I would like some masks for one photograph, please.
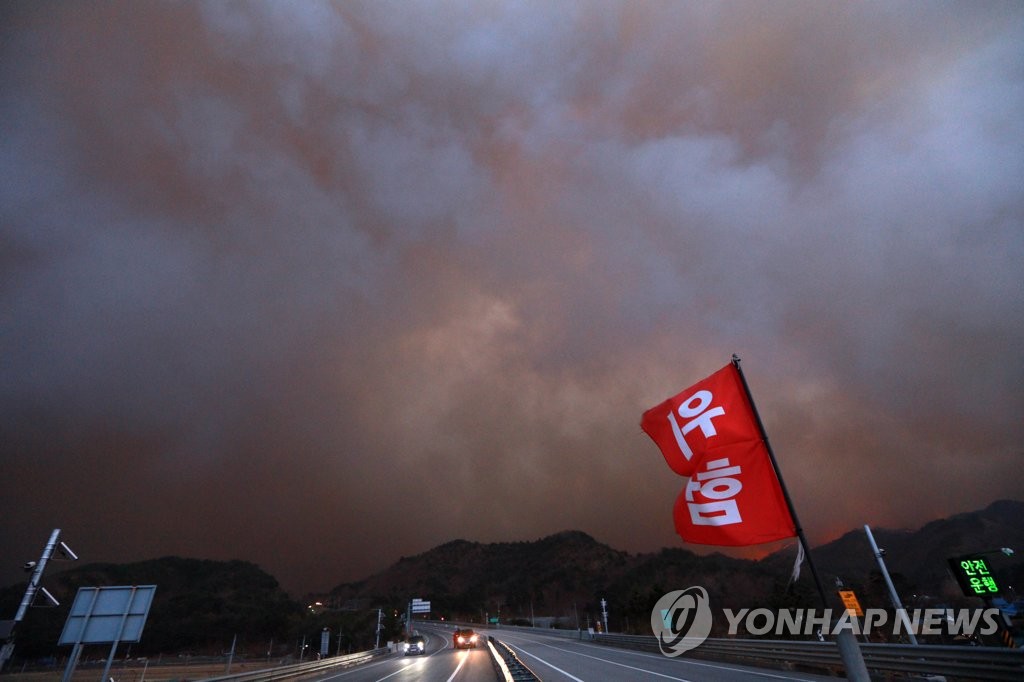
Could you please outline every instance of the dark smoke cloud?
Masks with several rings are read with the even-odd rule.
[[[1024,386],[1024,12],[1018,3],[578,3],[174,3],[7,3],[0,33],[0,353],[0,549],[9,583],[56,526],[86,560],[125,561],[169,554],[254,560],[296,592],[328,588],[455,537],[484,541],[524,540],[575,527],[619,548],[645,552],[676,543],[669,513],[681,484],[638,428],[640,412],[740,355],[803,523],[815,543],[864,523],[905,527],[1021,494]]]

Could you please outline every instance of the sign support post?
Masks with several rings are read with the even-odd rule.
[[[61,682],[70,682],[72,676],[80,657],[83,644],[80,636],[74,642],[72,653],[70,657]],[[82,631],[86,630],[98,595],[100,590],[94,590],[91,597],[91,601],[85,611],[81,627]],[[75,605],[78,601],[78,597],[76,596]]]
[[[740,364],[740,358],[734,354],[732,360],[752,411],[772,468],[775,474],[793,522],[799,543],[803,547],[809,567],[824,608],[828,608],[826,593],[812,558],[809,545],[796,513],[795,507],[787,489],[766,432]],[[849,630],[844,629],[836,634],[836,642],[848,679],[858,682],[869,682],[870,678],[862,653],[855,637]]]
[[[101,679],[104,682],[109,679],[109,672],[119,643],[124,634],[125,626],[128,616],[131,611],[131,605],[135,598],[138,588],[132,585],[128,600],[128,608],[124,609],[118,629],[116,637],[112,643],[111,647]]]
[[[119,642],[138,642],[141,636],[156,587],[154,584],[145,586],[87,587],[79,588],[58,643],[60,645],[75,645],[62,681],[69,682],[79,659],[83,644],[112,644],[102,679],[107,680]]]

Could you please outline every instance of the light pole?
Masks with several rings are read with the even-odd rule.
[[[888,572],[883,557],[885,552],[878,548],[870,528],[866,523],[864,528],[874,555],[876,558],[888,589],[891,601],[896,611],[897,615],[901,620],[911,642],[915,646],[919,644],[914,633],[908,618],[906,611],[901,603],[900,599]]]
[[[34,562],[27,562],[24,566],[25,570],[32,571],[28,586],[13,621],[10,621],[7,631],[7,640],[0,650],[0,672],[8,660],[12,656],[14,648],[14,632],[19,622],[23,619],[28,608],[33,605],[37,593],[42,593],[52,606],[58,606],[59,602],[40,584],[45,568],[56,550],[67,560],[78,560],[77,555],[63,542],[59,541],[61,529],[54,529],[38,561]]]

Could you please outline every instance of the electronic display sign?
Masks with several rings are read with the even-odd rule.
[[[992,573],[989,563],[982,555],[966,555],[948,559],[949,565],[965,596],[993,597],[999,594],[1001,590]]]

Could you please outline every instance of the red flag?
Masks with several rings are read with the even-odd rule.
[[[796,529],[751,405],[736,366],[729,365],[643,414],[640,426],[657,444],[669,466],[677,473],[689,479],[675,504],[674,517],[677,532],[685,541],[700,544],[738,546],[760,544],[796,535]]]

